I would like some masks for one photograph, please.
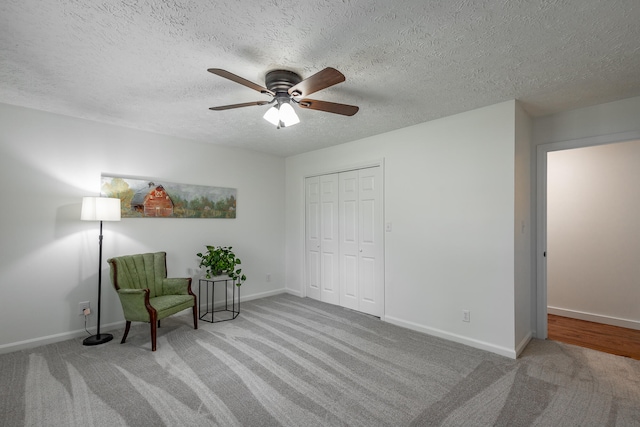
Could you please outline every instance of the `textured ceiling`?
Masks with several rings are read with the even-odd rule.
[[[200,0],[101,0],[2,0],[0,7],[0,102],[197,140],[286,156],[334,145],[512,99],[520,99],[531,114],[536,116],[640,95],[640,2],[636,0],[454,0],[436,1],[414,0],[219,0],[211,2]],[[207,72],[211,67],[222,68],[264,86],[264,74],[278,67],[294,71],[305,78],[326,67],[335,67],[347,76],[345,82],[312,95],[316,99],[358,105],[361,109],[353,118],[298,108],[301,124],[278,130],[262,119],[266,105],[218,112],[207,110],[211,106],[270,99],[262,94]]]

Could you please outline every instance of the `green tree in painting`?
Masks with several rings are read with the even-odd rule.
[[[226,201],[221,199],[222,200],[218,200],[215,205],[215,210],[218,211],[218,214],[223,213],[226,209]]]
[[[201,217],[201,214],[204,206],[202,200],[202,198],[194,198],[194,199],[190,201],[188,205],[191,212],[190,213],[190,217],[197,218]]]
[[[169,195],[173,201],[174,209],[174,216],[180,218],[189,217],[187,207],[189,202],[178,194],[169,193]]]
[[[109,197],[118,198],[121,200],[121,210],[124,214],[125,211],[130,211],[131,203],[135,193],[129,186],[125,180],[121,178],[113,178],[110,183],[104,183],[102,187],[102,191]]]
[[[236,202],[235,197],[232,195],[225,200],[224,213],[223,217],[230,218],[235,218],[236,214],[235,215],[236,209]]]

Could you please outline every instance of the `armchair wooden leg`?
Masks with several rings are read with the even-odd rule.
[[[152,347],[152,351],[156,351],[157,326],[159,322],[157,319],[157,314],[155,310],[151,313],[150,325],[151,323],[151,335]]]
[[[198,321],[197,307],[195,304],[193,307],[193,317],[194,329],[198,329],[198,328],[197,319]]]
[[[152,351],[156,351],[156,344],[157,330],[157,326],[156,322],[151,322],[151,335],[152,347]]]
[[[161,326],[161,322],[159,319],[157,322],[157,327],[160,328]]]
[[[125,342],[130,329],[131,323],[131,321],[126,321],[126,324],[124,333],[123,337],[120,344],[125,343]]]

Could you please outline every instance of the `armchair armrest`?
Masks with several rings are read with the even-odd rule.
[[[191,278],[164,278],[162,283],[163,295],[183,295],[192,294],[191,289]]]
[[[149,322],[151,318],[151,312],[156,310],[150,305],[149,299],[150,289],[136,289],[120,288],[117,292],[120,299],[124,314],[125,319],[129,321],[138,321]]]

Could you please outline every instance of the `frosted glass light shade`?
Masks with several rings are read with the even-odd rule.
[[[284,102],[278,106],[274,106],[269,109],[265,114],[263,118],[272,124],[279,127],[281,125],[285,127],[291,126],[296,124],[300,122],[300,121],[292,106],[288,102]]]
[[[279,126],[279,112],[275,105],[273,106],[264,114],[263,118],[275,126]]]
[[[285,127],[291,126],[296,124],[300,122],[300,121],[292,106],[288,103],[283,103],[280,107],[280,121],[282,121]]]
[[[120,199],[116,198],[94,197],[83,197],[81,216],[81,220],[90,221],[120,221],[121,217],[120,203]]]

